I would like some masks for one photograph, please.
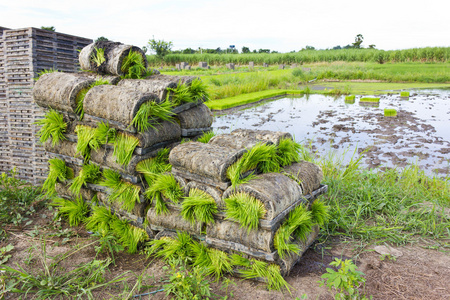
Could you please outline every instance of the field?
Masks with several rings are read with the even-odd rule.
[[[345,162],[342,156],[320,155],[312,146],[304,145],[300,151],[301,158],[320,165],[324,173],[323,183],[329,185],[328,193],[321,197],[329,208],[329,220],[321,229],[318,240],[307,250],[301,261],[286,278],[288,286],[279,290],[270,290],[265,282],[246,280],[227,274],[218,278],[208,274],[205,267],[188,268],[189,262],[172,253],[164,259],[148,253],[149,245],[141,243],[137,254],[128,254],[115,236],[88,232],[83,222],[76,226],[69,226],[69,221],[52,204],[52,200],[41,193],[41,187],[33,187],[15,178],[14,170],[0,176],[0,299],[194,299],[195,294],[200,299],[317,299],[348,299],[352,294],[354,299],[448,299],[450,295],[448,284],[450,259],[450,178],[446,176],[432,176],[414,163],[401,168],[367,169],[362,162],[369,151],[356,152]],[[449,48],[426,48],[397,51],[363,50],[309,51],[289,54],[209,55],[167,55],[162,71],[166,75],[197,75],[208,83],[211,101],[208,105],[217,105],[216,109],[227,109],[282,94],[381,95],[417,88],[446,88],[450,87]],[[193,65],[203,60],[215,66],[208,70],[172,71],[172,65],[183,60]],[[302,65],[292,69],[279,70],[277,66],[266,68],[257,65],[252,71],[246,65],[250,61],[260,64],[298,63]],[[229,70],[221,66],[228,62],[234,62],[242,65],[234,70]],[[159,66],[161,62],[151,59],[150,64]],[[404,121],[399,112],[398,125]],[[392,127],[394,123],[386,123],[385,127]]]

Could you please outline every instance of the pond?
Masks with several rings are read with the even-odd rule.
[[[310,146],[319,156],[330,155],[343,159],[344,163],[350,160],[355,151],[358,154],[364,151],[363,165],[370,168],[396,167],[404,167],[415,162],[429,174],[434,173],[440,176],[450,175],[450,89],[436,90],[410,90],[410,98],[401,98],[399,93],[376,96],[380,98],[379,105],[367,105],[359,101],[361,97],[357,96],[354,103],[346,103],[344,96],[334,97],[314,94],[263,101],[251,106],[236,108],[221,112],[215,112],[214,130],[219,133],[227,133],[237,128],[269,130],[290,132],[298,142]],[[397,110],[397,117],[384,117],[384,108],[393,108]]]

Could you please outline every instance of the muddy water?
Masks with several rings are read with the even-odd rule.
[[[342,158],[344,163],[349,161],[354,152],[358,154],[366,150],[362,163],[368,168],[403,167],[415,162],[429,174],[435,173],[441,176],[450,176],[450,90],[412,90],[409,98],[402,99],[398,93],[378,96],[380,100],[379,105],[366,105],[360,102],[358,95],[353,103],[346,103],[343,97],[332,97],[320,95],[308,95],[301,97],[264,101],[249,107],[233,109],[216,114],[213,126],[216,132],[226,133],[238,128],[242,128],[287,131],[294,135],[296,140],[305,144],[311,144],[313,150],[320,156],[331,155]],[[397,117],[384,117],[384,108],[393,108],[397,110]]]

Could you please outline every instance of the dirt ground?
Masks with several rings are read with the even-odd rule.
[[[230,284],[228,288],[228,299],[296,299],[334,299],[324,286],[319,286],[321,276],[334,258],[353,259],[365,274],[366,282],[365,289],[360,291],[376,299],[450,299],[450,287],[448,283],[450,276],[450,259],[449,250],[442,247],[446,241],[437,242],[421,240],[414,244],[394,248],[391,256],[383,256],[374,250],[375,244],[362,248],[357,242],[334,239],[315,244],[306,251],[301,261],[294,268],[286,279],[291,286],[291,294],[267,290],[264,283],[229,277],[236,285]],[[63,222],[61,228],[56,229],[51,225],[52,213],[42,209],[36,212],[32,224],[24,228],[8,227],[8,239],[0,243],[0,248],[10,244],[14,246],[11,257],[6,264],[15,268],[17,263],[30,271],[41,269],[38,258],[41,242],[40,235],[65,232],[65,234],[48,237],[47,244],[47,255],[52,256],[68,252],[77,245],[87,244],[93,240],[82,226],[70,228]],[[119,253],[116,258],[116,266],[112,266],[106,277],[110,279],[126,271],[130,271],[134,274],[148,274],[146,282],[150,287],[132,294],[137,295],[160,289],[166,277],[163,269],[164,263],[158,259],[148,258],[140,254],[131,255],[126,253]],[[67,270],[76,265],[90,261],[95,257],[95,249],[91,246],[83,249],[62,262],[63,270]],[[95,294],[96,299],[115,299],[123,290],[121,283],[100,290]],[[147,295],[133,299],[170,299],[163,291],[152,295]],[[221,283],[214,283],[211,278],[211,285],[213,292],[226,297],[225,291],[220,289]],[[132,275],[128,282],[130,288],[134,285],[136,276]],[[5,299],[19,299],[19,295],[5,295]],[[97,258],[106,259],[106,254]],[[40,231],[37,235],[35,224]],[[33,299],[30,295],[27,299]]]

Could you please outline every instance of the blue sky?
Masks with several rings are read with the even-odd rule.
[[[239,51],[244,46],[254,49],[269,49],[281,52],[297,51],[308,45],[323,49],[352,43],[357,34],[362,34],[364,38],[363,47],[374,43],[377,48],[385,50],[432,46],[450,46],[450,19],[447,14],[450,9],[450,1],[442,0],[432,0],[421,2],[388,0],[368,1],[336,1],[324,0],[306,1],[300,0],[294,1],[204,0],[190,1],[186,0],[114,1],[98,1],[36,0],[18,1],[0,0],[0,26],[12,28],[55,26],[57,31],[94,39],[100,36],[104,36],[112,40],[143,47],[152,38],[173,41],[174,49],[195,48],[224,48],[234,44]]]

